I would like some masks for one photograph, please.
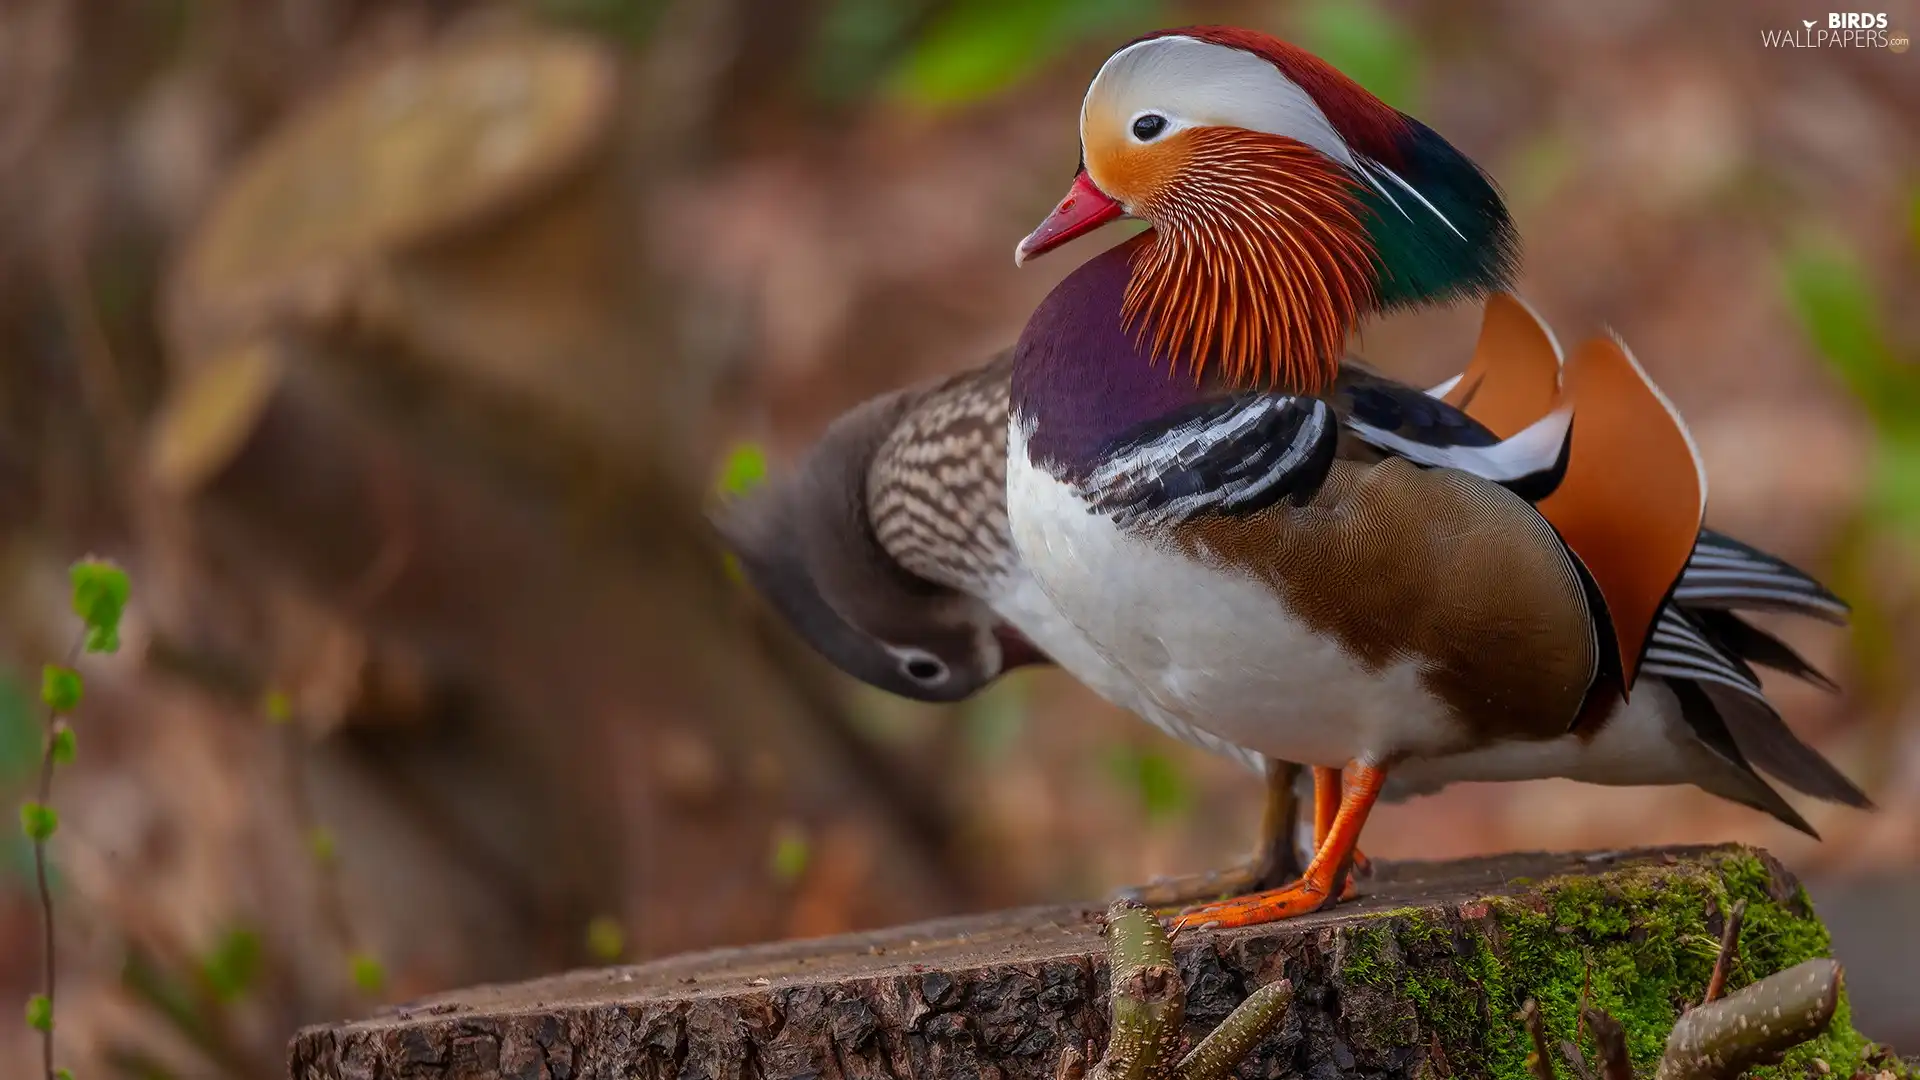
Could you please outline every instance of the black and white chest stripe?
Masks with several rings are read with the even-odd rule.
[[[1198,403],[1157,419],[1115,441],[1077,487],[1092,511],[1110,514],[1121,524],[1172,525],[1204,514],[1249,515],[1289,499],[1299,506],[1314,498],[1332,465],[1342,429],[1379,449],[1425,467],[1455,468],[1508,487],[1528,500],[1551,493],[1566,470],[1571,414],[1557,411],[1507,440],[1499,440],[1465,414],[1414,389],[1376,385],[1344,394],[1345,418],[1324,398],[1246,392]]]
[[[1210,513],[1237,515],[1253,513],[1289,498],[1303,504],[1316,494],[1333,462],[1340,426],[1329,404],[1317,398],[1248,393],[1199,403],[1151,422],[1142,430],[1117,440],[1078,487],[1092,511],[1110,513],[1119,524],[1172,524]]]

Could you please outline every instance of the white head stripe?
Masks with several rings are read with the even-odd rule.
[[[1122,121],[1146,109],[1165,114],[1173,126],[1228,126],[1289,137],[1310,146],[1349,169],[1360,172],[1353,153],[1312,97],[1268,60],[1241,49],[1178,35],[1148,39],[1129,46],[1110,56],[1090,85],[1082,109],[1082,136],[1094,105]]]

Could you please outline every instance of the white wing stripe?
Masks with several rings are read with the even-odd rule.
[[[1455,446],[1439,447],[1417,442],[1350,418],[1347,426],[1367,442],[1421,465],[1454,468],[1496,483],[1505,483],[1552,470],[1558,463],[1572,420],[1571,409],[1556,410],[1509,438],[1489,446]]]

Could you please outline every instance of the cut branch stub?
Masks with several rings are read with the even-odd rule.
[[[1765,978],[1718,1001],[1695,1008],[1679,1019],[1670,1037],[1655,1080],[1713,1080],[1740,1076],[1752,1067],[1770,1062],[1783,1052],[1824,1032],[1837,1009],[1842,983],[1842,969],[1836,961],[1822,958],[1809,960]]]
[[[1156,1080],[1169,1072],[1180,1050],[1185,1012],[1185,988],[1173,963],[1171,944],[1155,913],[1131,900],[1116,900],[1109,909],[1107,923],[1111,969],[1111,1028],[1106,1052],[1089,1073],[1090,1080]]]

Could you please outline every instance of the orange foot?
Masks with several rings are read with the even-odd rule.
[[[1175,920],[1175,929],[1206,926],[1226,928],[1268,923],[1320,910],[1345,893],[1359,835],[1385,781],[1385,769],[1356,762],[1350,782],[1340,786],[1339,770],[1316,768],[1316,831],[1321,837],[1314,856],[1301,880],[1288,886],[1222,902],[1191,907]]]
[[[1252,894],[1236,899],[1188,908],[1178,916],[1174,923],[1175,932],[1184,929],[1229,928],[1263,924],[1317,911],[1333,902],[1325,890],[1304,879],[1290,886]]]

